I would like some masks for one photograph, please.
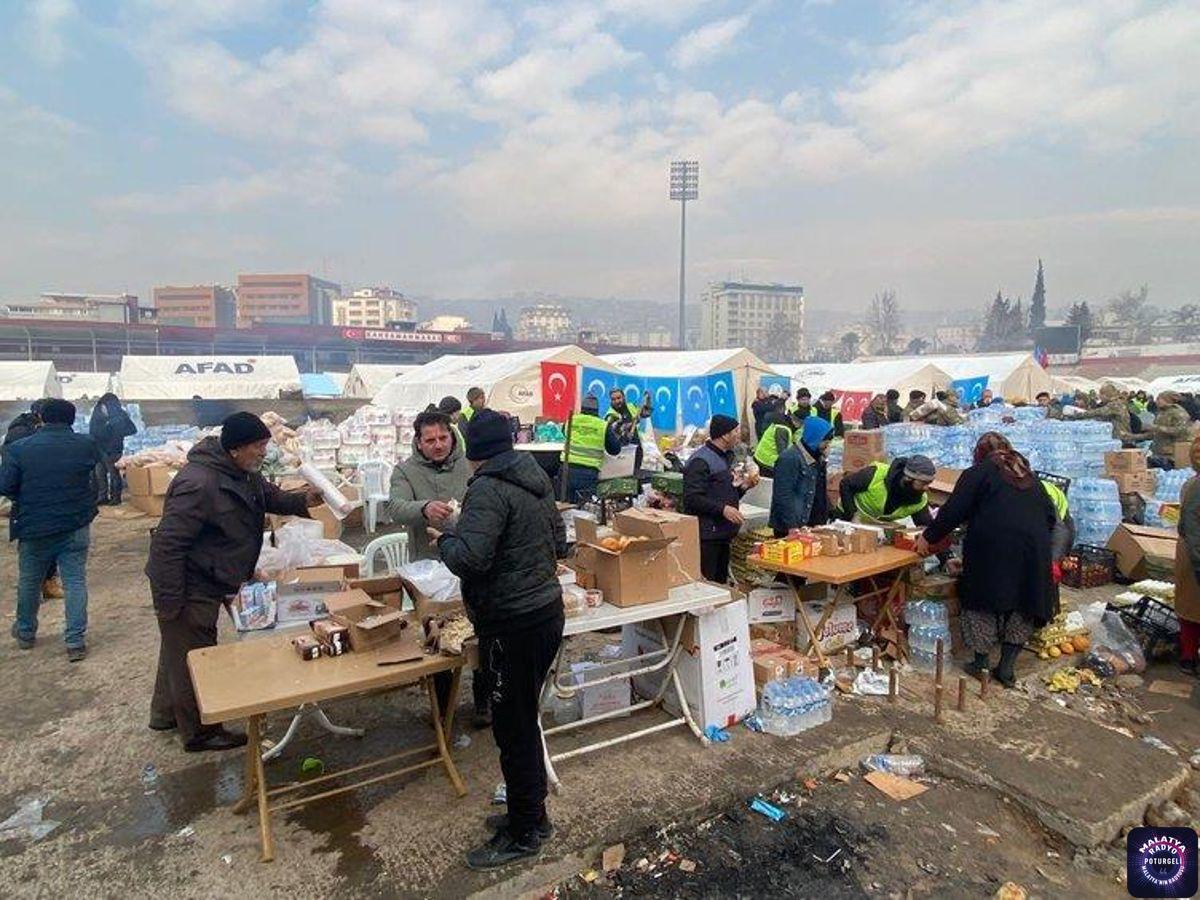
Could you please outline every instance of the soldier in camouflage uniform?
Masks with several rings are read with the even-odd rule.
[[[1110,421],[1112,429],[1112,438],[1130,444],[1134,439],[1131,429],[1131,423],[1128,405],[1116,387],[1110,384],[1106,384],[1101,387],[1099,394],[1101,405],[1075,417],[1079,419],[1090,419]]]
[[[943,426],[955,426],[965,424],[966,418],[961,411],[958,396],[954,390],[936,393],[937,398],[941,403],[943,408],[933,413],[924,420],[927,424]]]
[[[1175,442],[1191,440],[1193,432],[1193,425],[1189,415],[1179,403],[1179,397],[1174,392],[1164,391],[1158,395],[1156,402],[1157,412],[1149,431],[1153,436],[1151,448],[1151,456],[1173,461]]]

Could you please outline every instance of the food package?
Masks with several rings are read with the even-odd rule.
[[[299,656],[304,660],[312,660],[321,656],[321,645],[315,636],[307,635],[301,635],[292,639],[291,644]]]
[[[246,631],[261,630],[273,627],[276,621],[276,582],[252,582],[242,586],[229,605],[229,610],[237,631]]]
[[[349,650],[349,629],[345,626],[328,619],[324,619],[311,622],[310,627],[314,635],[321,644],[322,653],[329,656],[341,655]]]
[[[320,490],[327,505],[337,518],[344,519],[357,505],[351,501],[318,469],[310,463],[302,462],[298,471],[300,476],[313,486]]]

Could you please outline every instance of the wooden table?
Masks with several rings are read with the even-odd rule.
[[[809,652],[815,655],[822,667],[828,667],[828,659],[820,647],[818,637],[839,603],[852,602],[874,596],[883,596],[882,606],[871,626],[875,634],[884,623],[898,626],[891,608],[902,587],[907,570],[910,566],[920,563],[922,558],[912,551],[886,546],[869,553],[813,557],[791,567],[751,557],[747,561],[762,569],[790,576],[801,577],[810,582],[826,583],[836,587],[832,597],[828,600],[816,625],[812,624],[794,586],[788,582],[796,598],[797,615],[810,636]],[[851,598],[848,589],[850,584],[864,580],[871,581],[871,590]],[[901,640],[897,645],[902,658],[908,655]]]
[[[452,760],[448,744],[464,661],[463,656],[428,656],[415,662],[384,666],[377,665],[377,652],[349,653],[336,657],[305,661],[291,647],[289,634],[253,641],[224,644],[191,651],[187,660],[203,723],[213,724],[244,717],[248,719],[244,792],[233,811],[243,813],[257,802],[263,862],[275,858],[270,814],[425,768],[441,765],[458,797],[466,795],[466,788]],[[295,708],[310,703],[400,687],[421,682],[429,698],[436,741],[338,772],[270,789],[266,782],[262,754],[263,726],[267,713]],[[271,804],[271,799],[416,756],[429,754],[429,758],[314,794]],[[440,710],[432,676],[446,670],[454,673],[446,711]]]

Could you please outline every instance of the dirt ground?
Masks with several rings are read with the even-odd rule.
[[[276,817],[277,861],[260,863],[254,818],[234,815],[229,808],[242,790],[240,754],[185,754],[176,737],[146,728],[158,639],[142,569],[152,520],[102,519],[95,524],[89,570],[89,658],[75,666],[65,661],[60,601],[45,602],[37,647],[19,652],[5,634],[0,645],[0,821],[34,798],[44,801],[44,818],[59,823],[45,837],[0,836],[0,878],[9,896],[114,896],[243,897],[282,894],[355,897],[634,893],[655,896],[908,896],[988,897],[1007,879],[1023,884],[1035,895],[1124,896],[1122,826],[1140,820],[1146,808],[1174,794],[1195,817],[1195,794],[1186,783],[1188,758],[1200,742],[1200,709],[1189,699],[1145,692],[1153,679],[1184,680],[1165,666],[1122,691],[1065,708],[1036,689],[1036,669],[1048,666],[1025,653],[1019,669],[1032,690],[994,693],[938,728],[931,723],[928,680],[910,677],[896,706],[874,697],[837,701],[833,722],[789,740],[732,728],[730,743],[705,748],[680,728],[561,765],[565,789],[549,802],[559,832],[535,864],[496,874],[470,873],[460,864],[463,852],[487,836],[481,824],[500,774],[490,734],[459,724],[457,758],[470,795],[459,801],[436,771],[376,785]],[[305,724],[296,742],[267,768],[272,780],[292,780],[310,755],[332,770],[426,741],[428,707],[415,689],[327,705],[331,719],[367,728],[363,739],[330,737]],[[922,752],[930,763],[924,795],[894,802],[862,780],[857,760],[891,746]],[[12,622],[16,576],[14,545],[0,549],[0,609],[6,629]],[[761,793],[787,811],[787,819],[774,824],[747,809],[749,799]],[[624,866],[608,876],[599,871],[599,851],[618,842],[626,846]],[[1176,754],[1141,743],[1143,733],[1162,738]],[[1077,847],[1065,835],[1104,835]],[[272,717],[271,734],[280,735],[288,717]]]

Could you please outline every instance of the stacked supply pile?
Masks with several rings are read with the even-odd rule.
[[[1177,528],[1179,520],[1179,504],[1182,485],[1194,475],[1193,469],[1184,469],[1164,470],[1158,472],[1154,496],[1145,499],[1144,523],[1148,526],[1164,528]]]
[[[925,599],[908,602],[905,607],[905,618],[909,627],[908,634],[910,661],[915,668],[926,671],[932,671],[935,667],[937,641],[942,640],[944,658],[949,658],[951,651],[951,633],[948,611],[946,605],[938,600]]]
[[[1102,547],[1106,546],[1113,533],[1121,523],[1121,505],[1116,482],[1106,478],[1079,478],[1072,482],[1068,496],[1069,508],[1076,527],[1076,543]]]
[[[1147,458],[1142,450],[1117,450],[1104,453],[1105,467],[1104,477],[1112,480],[1117,484],[1118,494],[1132,494],[1136,493],[1149,494],[1155,491],[1156,486],[1155,473],[1147,468]]]
[[[759,714],[764,730],[768,733],[781,736],[793,736],[816,726],[830,721],[832,717],[830,690],[815,679],[805,676],[796,676],[770,682],[764,688]]]

